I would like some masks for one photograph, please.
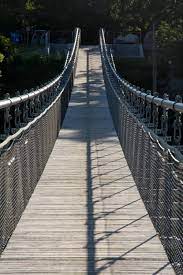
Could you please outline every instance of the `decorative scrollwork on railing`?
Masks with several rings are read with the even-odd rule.
[[[183,155],[180,153],[183,152],[183,106],[181,97],[177,96],[175,101],[170,101],[166,93],[162,99],[156,94],[152,95],[150,91],[146,91],[129,83],[128,81],[120,77],[116,72],[114,62],[109,48],[105,41],[104,30],[100,29],[100,43],[105,85],[109,105],[115,128],[128,163],[140,194],[150,217],[158,233],[170,261],[177,275],[183,274],[183,236],[182,232],[183,224]]]

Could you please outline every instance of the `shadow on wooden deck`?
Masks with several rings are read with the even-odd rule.
[[[92,166],[92,161],[94,160],[92,157],[92,142],[91,128],[87,126],[87,136],[91,138],[91,139],[87,138],[87,186],[88,190],[87,195],[87,234],[87,248],[88,258],[87,265],[88,275],[96,275],[109,270],[117,261],[121,261],[126,259],[125,257],[129,254],[145,244],[149,242],[157,236],[157,233],[141,241],[136,245],[119,256],[113,257],[106,257],[100,258],[96,257],[96,245],[101,242],[108,239],[112,235],[118,234],[124,229],[132,225],[148,216],[148,214],[143,215],[136,219],[133,219],[131,222],[117,228],[115,230],[103,232],[103,235],[95,233],[95,227],[96,221],[100,219],[104,219],[109,216],[124,208],[136,203],[142,199],[140,198],[130,201],[126,204],[116,208],[111,211],[107,211],[96,214],[94,210],[94,205],[99,202],[109,198],[113,197],[118,194],[134,188],[137,185],[131,184],[133,185],[127,188],[123,188],[119,191],[111,194],[109,196],[103,197],[99,200],[95,200],[94,195],[94,191],[98,188],[112,184],[116,181],[123,180],[132,175],[122,176],[116,180],[110,181],[101,185],[97,187],[93,187],[93,179],[96,178],[92,176],[92,169],[97,168]],[[92,83],[97,83],[102,85],[102,81],[100,84],[100,79],[97,78],[98,76],[95,71],[92,72],[89,67],[89,57],[90,51],[87,51],[87,102],[88,108],[90,103],[89,94],[90,92],[89,85],[91,85],[91,79],[89,78],[95,79]],[[171,264],[167,262],[155,271],[154,270],[153,275],[159,274],[166,268]],[[99,156],[96,158],[103,158],[108,157],[112,154],[118,153],[118,151],[115,152],[115,145],[110,145],[107,147],[114,147],[114,152],[100,157]],[[102,175],[106,175],[111,173],[120,169],[121,168],[117,168],[110,171],[104,172],[103,171]],[[98,151],[106,152],[107,146]],[[106,133],[107,136],[109,136],[113,133]],[[97,267],[97,263],[101,262],[100,263],[100,267]],[[115,162],[114,160],[107,162],[110,163]],[[101,167],[107,164],[102,164]],[[115,161],[121,160],[120,158]],[[112,275],[113,272],[109,273]]]

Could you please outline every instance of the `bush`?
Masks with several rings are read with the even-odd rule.
[[[62,71],[65,59],[64,54],[46,56],[48,55],[41,54],[34,52],[19,53],[8,59],[7,63],[3,70],[4,80],[5,85],[6,89],[11,92],[12,96],[15,93],[10,90],[14,91],[18,90],[22,91],[26,89],[34,88],[37,86],[45,83],[57,75]]]
[[[20,66],[31,67],[35,68],[36,65],[40,66],[44,65],[49,64],[49,65],[62,63],[64,59],[64,54],[60,54],[58,55],[52,54],[48,56],[42,53],[37,52],[33,51],[34,52],[25,52],[17,54],[16,54],[11,58],[9,60],[9,64],[16,66]]]
[[[15,53],[15,49],[13,44],[12,44],[10,39],[2,35],[0,35],[0,51],[3,55],[4,54],[5,57],[8,57],[14,54]]]
[[[27,55],[25,54],[18,54],[13,57],[14,58],[10,60],[11,65],[18,66],[25,66],[25,67],[29,66],[33,67],[32,66],[40,65],[42,60],[42,57],[38,54],[35,53]]]
[[[4,59],[4,56],[1,52],[0,54],[0,63],[2,63]]]

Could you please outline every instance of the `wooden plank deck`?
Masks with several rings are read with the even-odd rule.
[[[105,275],[120,274],[162,274],[169,275],[174,274],[158,237],[143,205],[120,146],[112,122],[105,93],[99,49],[92,47],[80,48],[79,59],[74,90],[64,124],[44,172],[30,201],[11,239],[0,260],[0,274],[11,274],[15,275],[26,274],[51,274],[76,274],[80,275],[85,274],[101,274]]]

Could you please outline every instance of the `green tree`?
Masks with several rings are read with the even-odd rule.
[[[166,0],[162,1],[156,0],[135,0],[137,1],[129,0],[112,0],[111,7],[111,15],[113,19],[119,23],[121,27],[125,29],[129,29],[129,28],[133,29],[140,28],[144,32],[148,31],[151,27],[153,23],[159,24],[163,20],[167,20],[171,21],[178,17],[181,18],[182,16],[183,3],[182,0]]]
[[[169,23],[166,21],[161,21],[157,30],[156,34],[158,42],[161,47],[165,47],[170,45],[174,42],[179,40],[183,40],[183,20],[179,19],[180,20],[176,19],[176,25],[175,22]]]

